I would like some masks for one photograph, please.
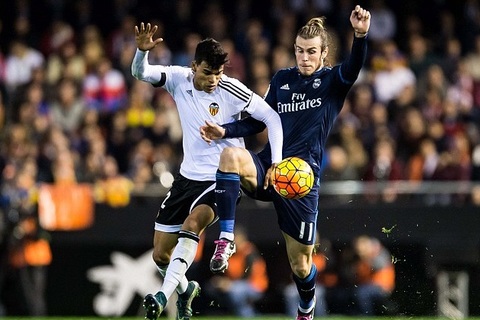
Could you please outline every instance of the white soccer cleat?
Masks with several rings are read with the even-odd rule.
[[[228,267],[228,260],[236,251],[236,247],[234,242],[224,239],[220,239],[213,242],[217,245],[216,246],[215,251],[210,261],[210,270],[214,273],[220,273],[225,271]]]

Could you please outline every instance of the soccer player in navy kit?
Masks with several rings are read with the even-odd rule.
[[[200,236],[207,226],[215,221],[215,176],[222,150],[227,147],[245,148],[243,138],[233,138],[217,141],[207,145],[202,139],[198,130],[205,120],[217,123],[228,123],[240,119],[240,113],[245,112],[266,125],[269,130],[269,138],[272,148],[271,166],[279,162],[282,156],[282,144],[283,138],[280,117],[262,98],[254,93],[239,81],[223,74],[225,64],[228,60],[227,55],[219,42],[210,38],[203,40],[197,45],[195,55],[191,67],[150,65],[148,61],[148,52],[164,39],[159,38],[153,41],[153,36],[159,27],[143,23],[135,27],[135,39],[138,48],[131,65],[132,75],[137,79],[151,83],[154,87],[163,87],[170,93],[176,102],[183,133],[183,159],[180,170],[159,209],[155,222],[154,245],[153,258],[164,280],[161,289],[155,294],[147,294],[144,300],[145,318],[153,320],[157,319],[164,309],[169,298],[176,289],[178,295],[176,320],[187,320],[192,316],[191,304],[201,289],[196,281],[188,281],[185,274],[195,258]]]
[[[278,222],[286,242],[286,249],[293,275],[300,297],[297,320],[309,320],[313,318],[316,269],[312,261],[312,253],[314,248],[317,214],[318,216],[319,176],[327,137],[342,107],[347,94],[357,78],[366,58],[367,44],[366,36],[370,26],[370,12],[357,5],[351,13],[350,21],[354,31],[354,38],[350,55],[342,64],[332,67],[325,66],[324,62],[328,52],[328,38],[323,18],[313,18],[298,31],[294,46],[297,66],[291,68],[280,70],[273,76],[265,100],[281,117],[284,137],[283,158],[295,156],[305,159],[314,170],[316,181],[312,191],[305,197],[295,200],[284,199],[271,188],[270,143],[258,155],[242,148],[227,148],[222,152],[217,177],[216,195],[221,231],[214,254],[210,262],[211,272],[223,272],[228,266],[228,259],[235,250],[233,235],[235,212],[235,199],[240,187],[249,195],[256,199],[268,201],[273,201],[278,217]],[[245,136],[260,132],[266,127],[251,117],[240,121],[220,126],[210,122],[200,128],[203,139],[210,143],[215,139]]]

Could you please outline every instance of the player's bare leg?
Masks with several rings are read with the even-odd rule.
[[[287,253],[293,276],[300,298],[298,307],[297,320],[313,320],[316,301],[315,296],[315,289],[317,270],[313,262],[312,254],[313,254],[314,245],[306,245],[297,241],[285,233],[283,233],[286,243]]]

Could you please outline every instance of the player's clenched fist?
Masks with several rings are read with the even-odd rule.
[[[353,11],[352,12],[350,17],[350,21],[355,32],[357,36],[364,36],[368,32],[370,25],[371,16],[369,11],[365,9],[358,5],[357,4]]]

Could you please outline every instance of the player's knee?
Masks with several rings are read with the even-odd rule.
[[[160,250],[155,250],[155,247],[152,256],[152,257],[154,261],[157,265],[167,265],[170,261],[170,254],[167,253]]]
[[[241,153],[239,149],[235,147],[226,147],[222,152],[220,158],[220,168],[225,168],[225,169],[237,167],[240,162],[241,158]]]
[[[310,269],[308,265],[304,263],[291,263],[292,271],[298,278],[303,279],[307,277],[310,273],[311,270]]]
[[[201,229],[201,228],[197,220],[193,219],[189,219],[191,220],[185,220],[182,226],[182,230],[188,231],[191,232],[198,234]]]

